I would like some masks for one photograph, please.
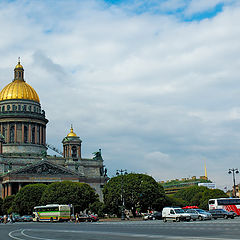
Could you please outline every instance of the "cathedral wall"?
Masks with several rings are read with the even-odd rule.
[[[31,144],[33,145],[27,144],[18,145],[14,144],[4,144],[3,147],[3,152],[7,154],[8,153],[17,153],[34,154],[39,154],[43,151],[46,151],[46,147],[45,147],[42,145],[37,145]]]

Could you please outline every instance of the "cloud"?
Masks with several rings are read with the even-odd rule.
[[[59,1],[53,5],[48,1],[35,2],[23,1],[1,2],[0,15],[0,25],[1,29],[0,50],[2,60],[0,82],[3,87],[12,80],[13,69],[17,61],[17,56],[21,57],[27,83],[34,87],[39,95],[42,106],[49,120],[47,130],[48,142],[61,149],[61,141],[69,132],[70,124],[74,125],[74,130],[83,141],[82,148],[84,157],[91,157],[93,152],[102,147],[103,156],[111,177],[117,168],[125,168],[129,171],[149,173],[158,180],[186,177],[193,175],[204,175],[203,159],[207,159],[209,177],[216,181],[220,185],[232,185],[231,180],[225,172],[228,167],[238,167],[240,135],[239,114],[239,89],[240,63],[238,55],[240,48],[239,40],[240,32],[238,25],[240,13],[239,5],[229,5],[214,17],[198,21],[187,22],[179,20],[179,14],[153,13],[152,9],[130,14],[125,4],[113,5],[97,1],[67,1]],[[182,0],[177,7],[187,9],[186,14],[194,14],[213,7],[202,0],[198,6],[192,2],[184,7]],[[174,1],[165,1],[160,7],[165,7],[165,11],[172,9]],[[221,3],[214,0],[214,4]]]

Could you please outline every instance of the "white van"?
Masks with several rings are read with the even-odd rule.
[[[184,212],[184,210],[178,207],[164,207],[162,211],[162,218],[165,223],[168,220],[177,221],[175,222],[184,221],[190,221],[191,219],[191,218],[190,214]]]

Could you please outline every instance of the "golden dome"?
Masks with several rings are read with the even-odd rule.
[[[18,64],[14,67],[16,68],[14,69],[19,68],[23,69],[23,67],[20,63],[20,56],[18,59]]]
[[[6,100],[21,99],[31,100],[40,103],[38,95],[34,89],[28,84],[25,81],[21,80],[15,80],[6,86],[5,86],[0,93],[0,101]]]
[[[14,75],[14,80],[6,86],[4,87],[0,93],[0,101],[7,100],[11,100],[20,99],[31,100],[40,103],[38,95],[34,89],[28,84],[24,81],[23,74],[24,70],[21,64],[20,63],[20,58],[14,70],[15,77]]]
[[[73,132],[73,128],[71,126],[70,133],[66,136],[69,137],[77,137],[77,135]]]

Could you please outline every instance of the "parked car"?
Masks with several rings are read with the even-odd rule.
[[[162,212],[155,212],[151,215],[152,219],[153,220],[161,220],[162,218]]]
[[[145,220],[152,220],[152,214],[148,213],[146,213],[142,215],[144,221]]]
[[[195,212],[197,214],[197,218],[200,220],[211,220],[212,218],[212,217],[211,213],[205,211],[201,209],[188,209],[187,212],[190,211]]]
[[[177,221],[175,222],[184,221],[190,221],[191,219],[191,218],[190,214],[184,212],[184,210],[179,207],[164,207],[162,213],[162,218],[165,223],[168,220]]]
[[[215,219],[219,218],[223,218],[227,219],[230,218],[234,219],[235,216],[234,215],[232,212],[229,212],[223,209],[212,209],[214,210],[210,210],[209,213],[211,213],[213,218]]]
[[[33,221],[33,217],[29,215],[25,215],[21,217],[21,221],[25,222],[29,222]]]
[[[184,211],[189,214],[190,214],[192,220],[195,221],[198,219],[198,215],[194,209],[185,209]]]
[[[143,216],[143,220],[161,220],[162,218],[162,213],[160,212],[155,212],[150,214],[146,214]]]
[[[99,220],[98,216],[91,214],[90,216],[89,214],[90,220],[91,222],[95,222],[99,221]]]
[[[234,217],[238,216],[236,212],[232,211],[228,211],[232,213],[233,213]]]

